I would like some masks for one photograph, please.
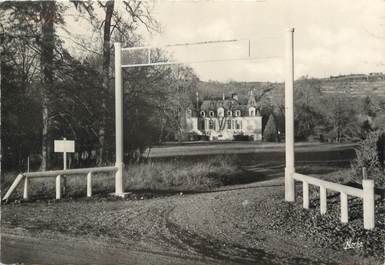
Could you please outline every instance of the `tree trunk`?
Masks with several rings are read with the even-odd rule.
[[[108,93],[109,88],[110,70],[110,48],[111,36],[110,32],[111,28],[111,22],[114,9],[114,2],[115,1],[111,0],[106,3],[106,8],[104,25],[103,50],[102,80],[102,90],[100,94],[101,98],[101,105],[102,113],[101,111],[102,116],[100,122],[98,134],[99,142],[99,147],[97,160],[97,164],[100,165],[104,163],[105,159],[105,141],[106,119],[107,114],[106,107],[106,101],[105,97]]]
[[[5,174],[0,174],[0,200],[2,197],[2,193],[4,186]],[[0,58],[0,87],[3,87],[1,86],[2,76],[2,61]],[[0,154],[3,154],[3,150],[1,149],[2,145],[4,147],[2,140],[0,143]],[[1,115],[5,115],[3,113],[3,110],[1,104],[1,99],[0,101],[0,105]],[[2,126],[2,117],[0,117],[0,128],[4,128]],[[0,159],[0,169],[3,169],[2,164],[2,159]],[[0,131],[0,139],[4,139],[2,138],[1,137],[1,129]],[[1,98],[1,88],[0,90],[0,100]],[[3,43],[1,42],[0,42],[1,44]]]
[[[40,58],[41,62],[41,71],[42,75],[41,82],[42,110],[42,120],[43,124],[42,135],[42,156],[41,169],[46,170],[49,165],[49,152],[48,148],[50,139],[49,138],[49,128],[50,124],[49,119],[49,90],[52,89],[53,83],[53,63],[55,42],[54,35],[54,22],[56,9],[56,5],[55,1],[45,1],[41,3],[42,5],[41,13],[42,25],[42,39],[40,44],[41,50],[41,54]]]

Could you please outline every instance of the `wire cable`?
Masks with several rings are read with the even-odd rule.
[[[169,65],[178,64],[190,64],[211,63],[223,62],[234,61],[248,61],[263,60],[278,59],[282,59],[282,57],[280,56],[270,56],[266,57],[249,57],[241,58],[221,59],[204,60],[196,61],[184,61],[186,62],[180,61],[169,61],[152,63],[132,64],[126,64],[120,66],[123,68],[131,68],[135,67],[154,66]]]

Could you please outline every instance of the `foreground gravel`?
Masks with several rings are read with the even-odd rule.
[[[341,225],[336,215],[337,203],[330,205],[330,213],[326,216],[319,216],[316,209],[306,211],[302,210],[299,204],[290,204],[283,202],[283,178],[229,188],[224,191],[184,195],[180,194],[156,196],[149,194],[133,194],[125,200],[108,197],[95,197],[91,199],[83,199],[55,201],[43,201],[2,205],[2,232],[22,235],[27,233],[37,238],[56,238],[63,234],[70,240],[83,239],[87,238],[132,250],[157,252],[169,257],[172,264],[172,257],[186,257],[186,259],[196,259],[205,264],[382,264],[383,258],[382,252],[384,239],[383,223],[379,223],[375,230],[368,232],[360,228],[359,204],[350,213],[353,221],[347,225]]]

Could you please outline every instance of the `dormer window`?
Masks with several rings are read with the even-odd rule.
[[[232,111],[230,110],[227,111],[227,116],[231,117],[232,115]]]
[[[250,107],[249,110],[249,116],[255,116],[255,108],[254,107]]]
[[[217,109],[217,113],[218,117],[224,117],[224,109],[221,107]]]
[[[203,111],[201,111],[200,114],[201,117],[205,117],[205,112]]]
[[[209,114],[210,117],[214,117],[214,111],[210,111]]]

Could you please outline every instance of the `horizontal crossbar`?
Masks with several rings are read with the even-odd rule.
[[[300,174],[298,173],[294,173],[293,178],[296,180],[309,183],[310,184],[321,187],[321,186],[329,190],[331,190],[342,193],[346,193],[346,194],[361,198],[363,198],[363,190],[361,189],[356,188],[344,185],[323,180],[309,176]]]
[[[29,178],[54,177],[55,177],[59,175],[67,175],[84,174],[100,172],[111,172],[116,171],[119,169],[117,167],[113,166],[109,166],[107,167],[103,167],[83,168],[77,169],[55,170],[51,171],[35,172],[28,172],[19,174],[14,181],[2,200],[3,201],[7,201],[10,196],[20,183],[22,179]]]
[[[90,172],[92,173],[97,172],[107,172],[116,171],[119,169],[118,168],[114,166],[110,166],[108,167],[103,167],[85,168],[75,169],[57,170],[51,171],[37,172],[33,172],[23,173],[23,175],[29,178],[50,177],[56,176],[59,175],[67,175],[82,174],[86,174]]]
[[[247,57],[243,58],[223,59],[210,60],[192,61],[184,61],[186,62],[180,61],[172,61],[152,63],[132,64],[126,64],[120,66],[123,68],[131,68],[136,67],[153,66],[169,65],[180,64],[192,64],[203,63],[216,62],[237,61],[248,60],[246,61],[259,60],[279,59],[282,57],[278,56],[273,56],[269,57]]]

